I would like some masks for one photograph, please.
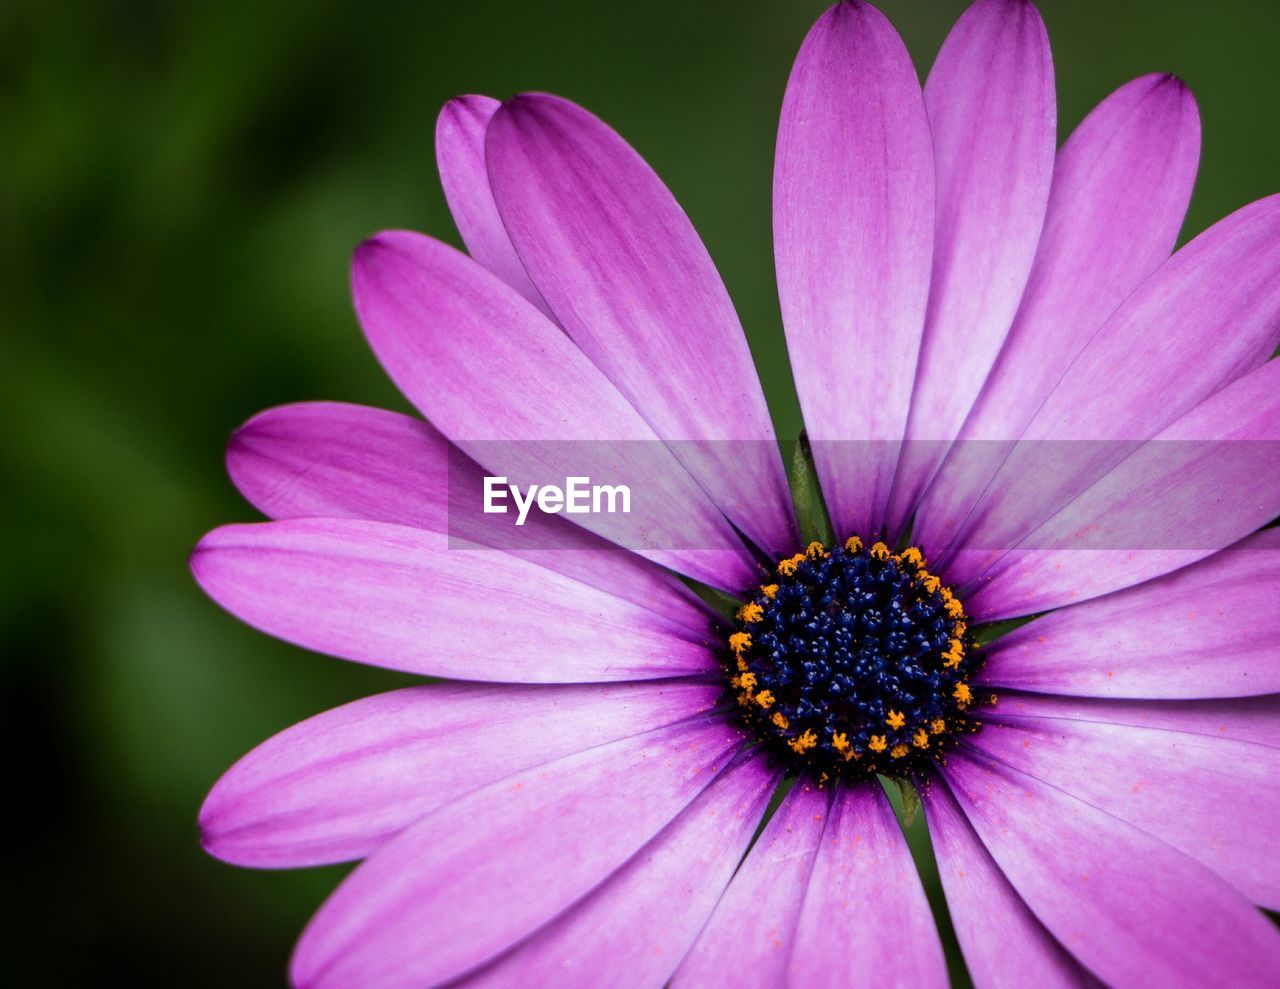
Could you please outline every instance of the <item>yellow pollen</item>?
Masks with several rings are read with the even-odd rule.
[[[735,686],[749,691],[754,688],[757,681],[756,675],[752,672],[744,672],[730,682]]]
[[[940,734],[945,731],[946,727],[945,719],[937,718],[930,723],[930,729],[934,735]]]
[[[972,695],[969,686],[963,682],[956,685],[953,695],[958,704],[962,706],[972,702]]]
[[[924,749],[928,747],[929,742],[928,733],[922,728],[916,730],[913,736],[913,744],[918,748]]]
[[[959,620],[964,618],[964,610],[962,604],[954,596],[949,589],[944,588],[941,592],[941,596],[946,610],[949,616],[954,619]]]
[[[742,652],[751,646],[752,642],[750,634],[743,632],[735,632],[729,636],[728,642],[731,649],[737,657],[741,657]]]
[[[794,574],[799,563],[803,562],[806,558],[805,553],[798,553],[791,557],[780,561],[777,568],[778,572],[785,576],[790,576]]]
[[[843,755],[852,749],[845,732],[835,732],[832,737],[832,746]]]
[[[768,584],[761,586],[760,590],[768,599],[774,599],[780,586],[776,584]]]
[[[909,750],[907,745],[903,744],[897,744],[890,750],[890,756],[895,759],[899,759],[906,755]]]
[[[804,733],[798,737],[789,741],[788,744],[797,754],[801,754],[813,748],[817,745],[817,736],[811,729],[807,729]]]
[[[771,691],[766,689],[757,694],[755,700],[761,707],[766,709],[774,703],[775,699]]]
[[[850,553],[858,553],[862,548],[863,544],[859,537],[855,536],[851,536],[846,540],[845,545],[846,550]]]
[[[920,550],[915,547],[909,547],[900,554],[899,559],[901,561],[917,567],[923,566],[925,562],[924,558]]]
[[[889,548],[884,542],[878,541],[870,548],[870,555],[874,558],[881,561],[889,559],[890,554]]]
[[[780,712],[775,712],[771,718],[772,722],[780,729],[785,731],[789,726],[789,720]]]
[[[764,613],[761,605],[754,603],[747,603],[737,610],[737,619],[742,622],[749,623],[759,622],[763,617]]]
[[[949,649],[943,653],[943,662],[945,667],[950,668],[958,667],[964,655],[964,648],[962,642],[958,639],[952,638],[949,643]]]
[[[905,717],[902,713],[895,710],[890,710],[887,715],[886,722],[889,727],[896,730],[902,728],[905,723]]]
[[[872,735],[868,742],[868,747],[873,751],[879,753],[885,751],[888,746],[885,736],[881,735]]]
[[[956,637],[962,637],[967,631],[967,624],[962,621],[957,621],[954,626],[953,633]]]
[[[922,587],[929,593],[937,593],[941,587],[941,580],[936,576],[922,571]]]
[[[806,548],[806,554],[811,558],[815,559],[828,557],[829,555],[822,543],[818,541],[812,541]]]

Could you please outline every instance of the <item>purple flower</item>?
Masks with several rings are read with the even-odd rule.
[[[595,117],[556,96],[462,97],[445,106],[437,131],[441,178],[470,257],[417,233],[381,233],[357,249],[352,279],[358,317],[379,360],[428,422],[373,409],[318,402],[266,411],[234,435],[227,460],[236,485],[273,522],[222,527],[202,539],[191,564],[203,589],[243,620],[283,639],[343,658],[451,680],[367,698],[296,725],[249,753],[216,784],[199,817],[207,850],[232,864],[283,868],[364,859],[313,918],[292,959],[296,986],[401,989],[436,985],[943,986],[947,974],[931,911],[878,774],[918,782],[951,917],[977,985],[1275,985],[1280,936],[1256,906],[1280,910],[1280,593],[1280,530],[1257,530],[1280,514],[1276,443],[1280,425],[1280,196],[1244,207],[1171,256],[1199,159],[1199,117],[1188,90],[1172,76],[1144,76],[1116,90],[1057,151],[1053,70],[1044,24],[1029,1],[979,0],[954,27],[922,89],[902,41],[875,7],[850,1],[828,10],[805,39],[786,92],[777,145],[774,218],[779,295],[792,367],[835,540],[803,541],[765,402],[731,301],[687,217],[641,157]],[[662,503],[627,518],[535,516],[527,534],[506,517],[460,512],[449,496],[486,474],[557,477],[589,473],[573,453],[641,479]],[[722,590],[740,603],[732,621],[712,612],[677,574]],[[1048,612],[984,646],[979,625]],[[1119,538],[1135,507],[1155,541],[1139,548]],[[783,779],[796,781],[753,844],[771,796]]]

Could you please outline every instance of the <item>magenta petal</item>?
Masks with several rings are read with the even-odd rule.
[[[714,264],[683,210],[647,163],[609,127],[582,108],[552,95],[526,94],[507,102],[489,127],[487,150],[494,195],[507,230],[528,272],[568,334],[674,452],[724,513],[751,540],[776,557],[791,552],[798,541],[788,488],[770,417],[740,322]]]
[[[1058,718],[1153,728],[1232,739],[1280,748],[1280,694],[1240,698],[1189,700],[1120,700],[1006,692],[999,695],[999,711],[1001,718],[1020,717]]]
[[[1034,986],[1040,989],[1070,989],[1095,982],[1046,930],[1005,877],[944,784],[930,784],[920,791],[927,818],[932,844],[951,917],[974,986]]]
[[[452,99],[445,104],[437,120],[435,136],[437,164],[444,193],[459,232],[471,256],[550,316],[549,308],[532,283],[505,230],[491,191],[485,155],[485,137],[491,119],[501,105],[497,100],[482,95],[467,95]]]
[[[447,684],[410,688],[366,698],[310,718],[260,744],[228,770],[214,786],[200,812],[203,847],[218,858],[243,866],[278,868],[309,866],[364,857],[426,814],[469,791],[511,774],[608,742],[679,721],[715,706],[718,687],[677,681],[651,684],[531,687]]]
[[[1280,636],[1280,529],[1266,530],[1200,562],[1157,579],[1072,607],[1059,609],[992,642],[979,677],[984,684],[1070,695],[1142,698],[1208,698],[1280,693],[1280,665],[1274,660]]]
[[[1028,614],[1106,594],[1178,569],[1232,545],[1280,515],[1280,361],[1272,361],[1228,385],[1161,432],[1024,540],[1022,547],[1004,555],[978,579],[976,592],[961,589],[971,613],[983,621]]]
[[[1151,75],[1130,82],[1105,99],[1076,129],[1057,156],[1047,214],[1035,261],[1014,323],[961,433],[961,440],[917,512],[914,534],[919,543],[936,552],[948,544],[1008,452],[998,441],[1015,441],[1069,365],[1115,308],[1171,254],[1192,192],[1200,151],[1200,125],[1195,101],[1185,86],[1172,76]]]
[[[592,989],[599,986],[663,986],[699,933],[739,863],[761,819],[777,781],[777,774],[767,769],[762,761],[748,756],[713,782],[683,813],[593,893],[507,954],[460,983],[468,989],[531,986]]]
[[[895,482],[889,532],[903,528],[952,439],[956,438],[1010,328],[1035,256],[1048,201],[1056,147],[1056,105],[1053,68],[1047,33],[1034,4],[1018,0],[979,0],[960,18],[945,41],[925,84],[924,97],[932,133],[937,181],[937,214],[930,295],[903,455]]]
[[[946,966],[934,921],[909,849],[888,799],[875,783],[837,791],[826,822],[795,931],[788,972],[787,985],[837,988],[876,985],[923,987],[948,985]]]
[[[353,296],[361,324],[376,354],[398,386],[442,433],[486,469],[522,485],[562,483],[569,476],[586,476],[596,483],[627,484],[634,493],[630,513],[575,515],[586,528],[697,579],[736,591],[753,582],[757,570],[746,548],[719,510],[631,405],[561,330],[509,287],[466,256],[430,238],[408,232],[385,232],[360,246],[352,265]]]
[[[1024,717],[1006,718],[995,712],[984,729],[969,742],[974,748],[1146,831],[1209,867],[1258,904],[1280,909],[1280,857],[1274,853],[1280,837],[1280,793],[1274,783],[1280,776],[1280,749],[1195,733],[1073,719]]]
[[[1131,454],[1136,445],[1151,438],[1269,359],[1280,340],[1280,195],[1254,203],[1225,218],[1182,249],[1132,294],[1088,343],[1041,406],[989,488],[961,541],[979,551],[947,568],[952,581],[965,583],[988,565],[990,556],[1010,548]]]
[[[711,783],[741,743],[738,733],[716,722],[697,720],[611,743],[502,780],[460,798],[427,817],[382,848],[351,874],[319,910],[298,942],[290,975],[299,989],[414,989],[447,981],[491,959],[566,909],[623,865]]]
[[[952,753],[943,773],[960,807],[1010,883],[1051,933],[1082,963],[1105,982],[1116,985],[1156,985],[1176,989],[1213,985],[1247,987],[1271,985],[1280,966],[1280,933],[1242,894],[1206,867],[1157,838],[1032,777],[980,755]]]
[[[635,604],[504,553],[450,550],[444,536],[406,527],[356,520],[305,519],[218,528],[204,537],[192,555],[191,565],[199,585],[218,603],[248,624],[294,644],[351,660],[422,674],[472,680],[534,682],[613,681],[708,673],[719,668],[705,641],[666,617],[660,603]]]
[[[829,804],[828,791],[798,782],[787,795],[742,864],[708,922],[671,981],[674,989],[767,989],[786,984],[786,972],[806,887],[824,829]]]
[[[227,454],[228,469],[241,494],[267,515],[276,519],[319,517],[367,519],[417,527],[446,534],[461,552],[470,544],[498,548],[626,600],[651,606],[660,601],[664,616],[700,633],[706,630],[707,610],[703,603],[675,577],[634,553],[624,551],[560,516],[532,512],[523,527],[512,526],[510,516],[481,513],[483,470],[427,423],[393,412],[342,403],[316,402],[279,407],[258,414],[233,435]]]
[[[866,3],[840,3],[823,14],[804,41],[788,82],[777,138],[773,201],[775,253],[781,309],[792,367],[821,485],[837,534],[878,532],[882,526],[910,401],[928,296],[934,225],[934,162],[928,122],[918,79],[903,43],[882,13]]]

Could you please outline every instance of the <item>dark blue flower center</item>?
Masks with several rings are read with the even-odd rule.
[[[871,778],[876,772],[905,777],[942,754],[958,735],[977,727],[971,713],[978,699],[969,682],[978,664],[963,605],[936,575],[931,574],[921,553],[913,547],[895,555],[881,542],[866,548],[856,536],[829,550],[819,543],[779,563],[769,583],[762,585],[738,611],[725,655],[727,674],[740,717],[751,732],[795,772],[808,771],[817,781]]]

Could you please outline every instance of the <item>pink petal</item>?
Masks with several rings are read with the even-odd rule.
[[[1035,257],[1048,201],[1056,147],[1056,105],[1052,59],[1045,27],[1034,5],[1024,0],[978,0],[960,18],[945,41],[925,84],[924,97],[932,132],[937,180],[937,213],[929,303],[903,453],[895,483],[889,531],[901,531],[952,440],[957,436],[1010,328]]]
[[[943,774],[965,815],[1013,887],[1058,941],[1101,980],[1109,984],[1178,987],[1270,985],[1280,966],[1280,934],[1237,890],[1204,866],[1156,838],[1026,774],[977,754],[953,753]]]
[[[447,535],[464,562],[468,544],[496,547],[636,604],[661,603],[664,616],[693,631],[706,632],[708,612],[704,604],[676,578],[655,565],[558,516],[532,511],[521,528],[513,525],[510,516],[483,513],[483,470],[427,423],[397,413],[354,405],[316,402],[279,407],[257,415],[233,435],[227,454],[228,469],[240,492],[266,515],[278,519],[317,517],[366,519],[408,525]]]
[[[947,463],[916,514],[915,540],[937,552],[948,544],[1010,449],[1002,441],[1015,441],[1070,364],[1125,297],[1170,256],[1192,192],[1200,150],[1200,123],[1194,99],[1180,80],[1152,74],[1130,82],[1103,101],[1076,129],[1057,156],[1047,214],[1035,261],[1014,323]]]
[[[347,878],[313,918],[295,950],[290,976],[300,989],[359,986],[363,989],[411,989],[445,982],[489,960],[559,914],[627,862],[715,779],[740,744],[740,735],[723,725],[699,719],[595,748],[473,791],[425,818],[378,851]]]
[[[999,711],[1001,718],[1018,717],[1059,718],[1163,729],[1232,739],[1280,748],[1280,694],[1241,698],[1190,700],[1118,700],[1004,692],[999,695]]]
[[[437,120],[435,136],[437,164],[444,193],[459,232],[471,256],[550,316],[550,310],[532,283],[509,238],[493,198],[485,157],[485,137],[491,119],[501,105],[499,101],[483,95],[467,95],[452,99],[445,104]]]
[[[635,604],[504,553],[449,550],[444,536],[397,525],[344,519],[306,519],[250,525],[227,525],[204,536],[190,561],[197,580],[213,599],[248,624],[294,644],[356,661],[421,674],[471,680],[535,682],[615,681],[712,672],[718,667],[706,642],[666,617],[661,603]]]
[[[1239,541],[1280,514],[1280,361],[1273,361],[1231,383],[1161,432],[1023,541],[1023,547],[1004,555],[978,579],[976,593],[963,588],[972,615],[988,620],[1033,613],[1118,590],[1178,569]]]
[[[1138,444],[1157,435],[1219,391],[1267,361],[1280,341],[1280,195],[1254,203],[1221,221],[1178,252],[1130,296],[1084,348],[1040,408],[991,485],[963,537],[964,545],[979,550],[947,566],[950,579],[963,584],[989,565],[990,557],[1010,548],[1131,454]]]
[[[675,453],[723,512],[748,538],[775,556],[791,553],[798,542],[788,489],[770,417],[738,317],[712,261],[679,204],[644,160],[610,128],[582,108],[550,94],[527,94],[507,102],[489,127],[487,150],[494,195],[507,230],[532,279],[569,335]]]
[[[975,986],[1034,986],[1040,989],[1069,989],[1095,982],[1047,931],[1009,883],[944,784],[932,784],[921,789],[922,802],[926,812],[932,845],[951,918],[971,977]]]
[[[1072,719],[1024,717],[1006,718],[997,710],[970,743],[975,749],[1142,829],[1204,864],[1258,904],[1280,909],[1280,858],[1273,853],[1280,838],[1280,794],[1274,784],[1280,777],[1280,749],[1201,734]]]
[[[695,578],[736,591],[753,582],[757,569],[741,541],[713,503],[627,401],[566,335],[518,294],[473,261],[439,242],[408,232],[386,232],[359,247],[352,267],[353,294],[361,324],[376,354],[401,389],[440,431],[494,475],[506,476],[519,485],[563,484],[568,476],[586,476],[596,484],[628,485],[632,493],[631,513],[575,515],[587,529]]]
[[[1276,644],[1280,639],[1280,528],[1265,531],[1193,565],[1134,587],[1054,612],[1008,633],[990,645],[980,676],[983,684],[1072,695],[1143,698],[1205,698],[1280,693],[1280,665],[1275,662]]]
[[[203,847],[218,858],[243,866],[279,868],[308,866],[365,857],[421,817],[463,794],[508,775],[602,744],[688,718],[715,706],[719,687],[675,681],[663,683],[541,687],[444,684],[410,688],[365,698],[308,719],[267,740],[238,761],[217,782],[200,811]]]
[[[786,972],[805,892],[825,824],[829,803],[828,792],[799,782],[789,792],[740,867],[704,929],[672,978],[671,989],[766,989],[785,984]]]
[[[934,921],[910,852],[892,808],[879,786],[873,783],[837,791],[811,872],[797,925],[788,972],[788,985],[838,988],[873,985],[924,987],[949,985],[946,966]]]
[[[767,770],[761,760],[748,757],[726,771],[629,862],[583,900],[514,949],[459,984],[466,987],[549,986],[590,989],[603,985],[664,986],[706,921],[737,867],[762,817],[777,780],[777,773]]]
[[[792,367],[821,485],[837,534],[878,532],[882,526],[907,415],[928,298],[934,224],[934,156],[922,94],[910,57],[894,29],[877,9],[861,2],[837,4],[822,16],[804,41],[787,86],[778,132],[773,201],[775,253],[781,309]]]

